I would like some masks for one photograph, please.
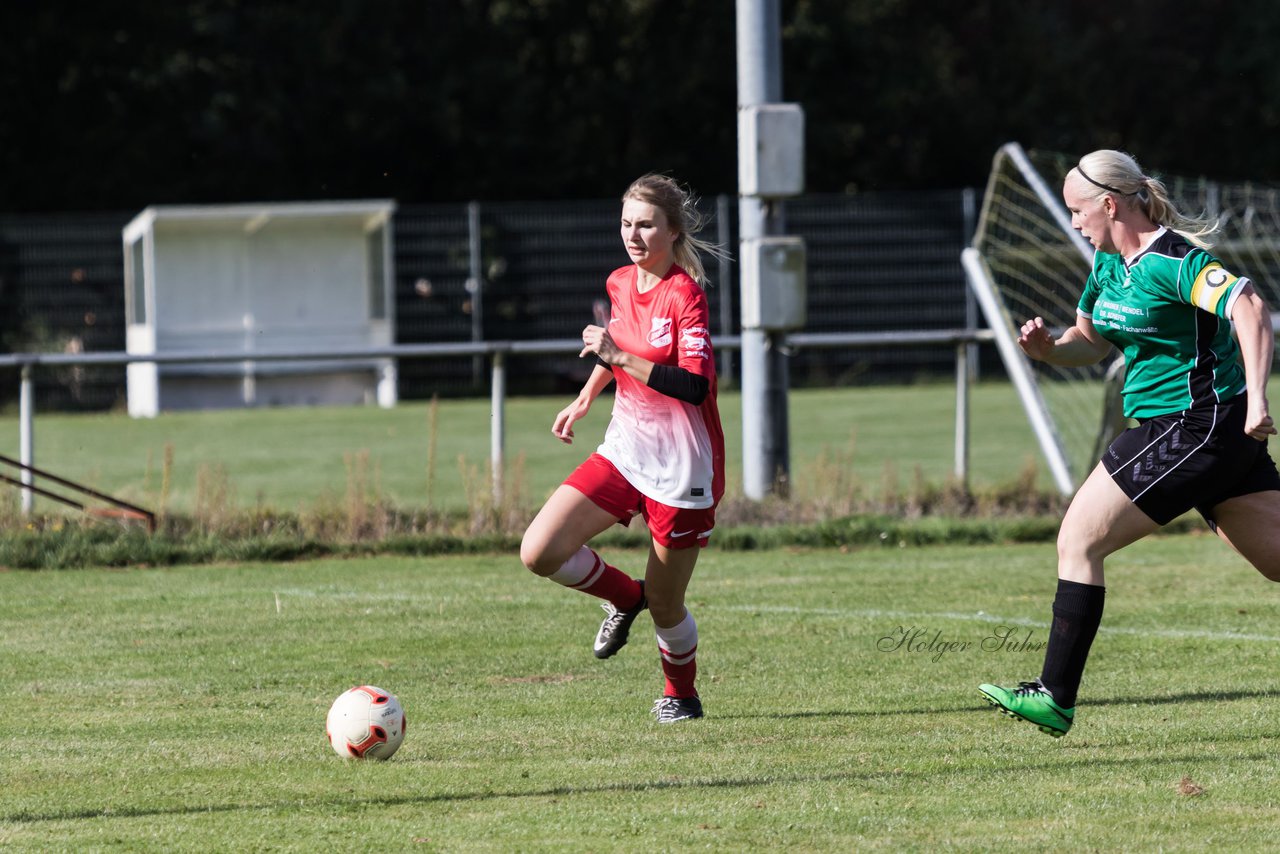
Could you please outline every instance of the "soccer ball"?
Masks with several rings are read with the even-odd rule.
[[[377,687],[365,685],[352,688],[340,695],[331,706],[326,719],[326,732],[331,746],[338,755],[347,758],[386,760],[392,756],[402,743],[406,726],[406,718],[399,700],[393,695]]]

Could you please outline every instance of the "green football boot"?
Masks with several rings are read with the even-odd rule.
[[[1030,682],[1020,682],[1018,688],[1012,690],[989,684],[980,684],[979,689],[986,700],[1005,714],[1017,719],[1034,724],[1043,732],[1055,738],[1065,735],[1073,724],[1074,708],[1064,709],[1055,702],[1052,696],[1038,680]]]

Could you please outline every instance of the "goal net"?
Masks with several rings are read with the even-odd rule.
[[[1070,226],[1070,217],[1061,200],[1061,181],[1078,158],[1055,152],[1025,152],[1017,143],[1004,144],[995,156],[973,242],[962,258],[969,283],[995,336],[1000,354],[1024,405],[1057,488],[1069,496],[1097,462],[1106,444],[1126,425],[1121,409],[1123,359],[1117,352],[1098,365],[1078,368],[1059,367],[1029,360],[1015,344],[1019,326],[1025,320],[1039,315],[1058,334],[1076,321],[1076,305],[1092,264],[1093,247]],[[1203,179],[1160,175],[1180,209],[1193,214],[1204,212],[1221,219],[1221,230],[1215,237],[1214,251],[1233,272],[1250,277],[1271,306],[1280,306],[1280,190],[1250,183],[1223,184]]]

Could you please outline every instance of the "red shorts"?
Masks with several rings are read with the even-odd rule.
[[[594,453],[563,482],[582,493],[598,506],[617,516],[620,524],[626,526],[637,513],[643,516],[655,542],[673,550],[706,545],[714,525],[715,506],[698,509],[682,508],[665,505],[640,493],[616,468],[611,462],[599,454]]]

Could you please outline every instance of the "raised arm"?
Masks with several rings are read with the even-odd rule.
[[[1099,335],[1090,317],[1078,313],[1075,326],[1070,327],[1055,340],[1041,317],[1026,321],[1021,328],[1018,343],[1021,348],[1030,358],[1065,367],[1087,366],[1100,362],[1110,352],[1112,345]]]
[[[660,365],[619,348],[605,327],[587,326],[583,334],[584,346],[580,356],[595,353],[602,362],[621,369],[640,382],[665,395],[696,405],[700,405],[709,392],[710,384],[707,378],[679,366]]]
[[[584,329],[582,337],[584,344],[580,357],[593,353],[606,364],[621,368],[641,383],[647,384],[654,366],[653,362],[625,351],[619,348],[606,328],[598,325],[589,325]]]

